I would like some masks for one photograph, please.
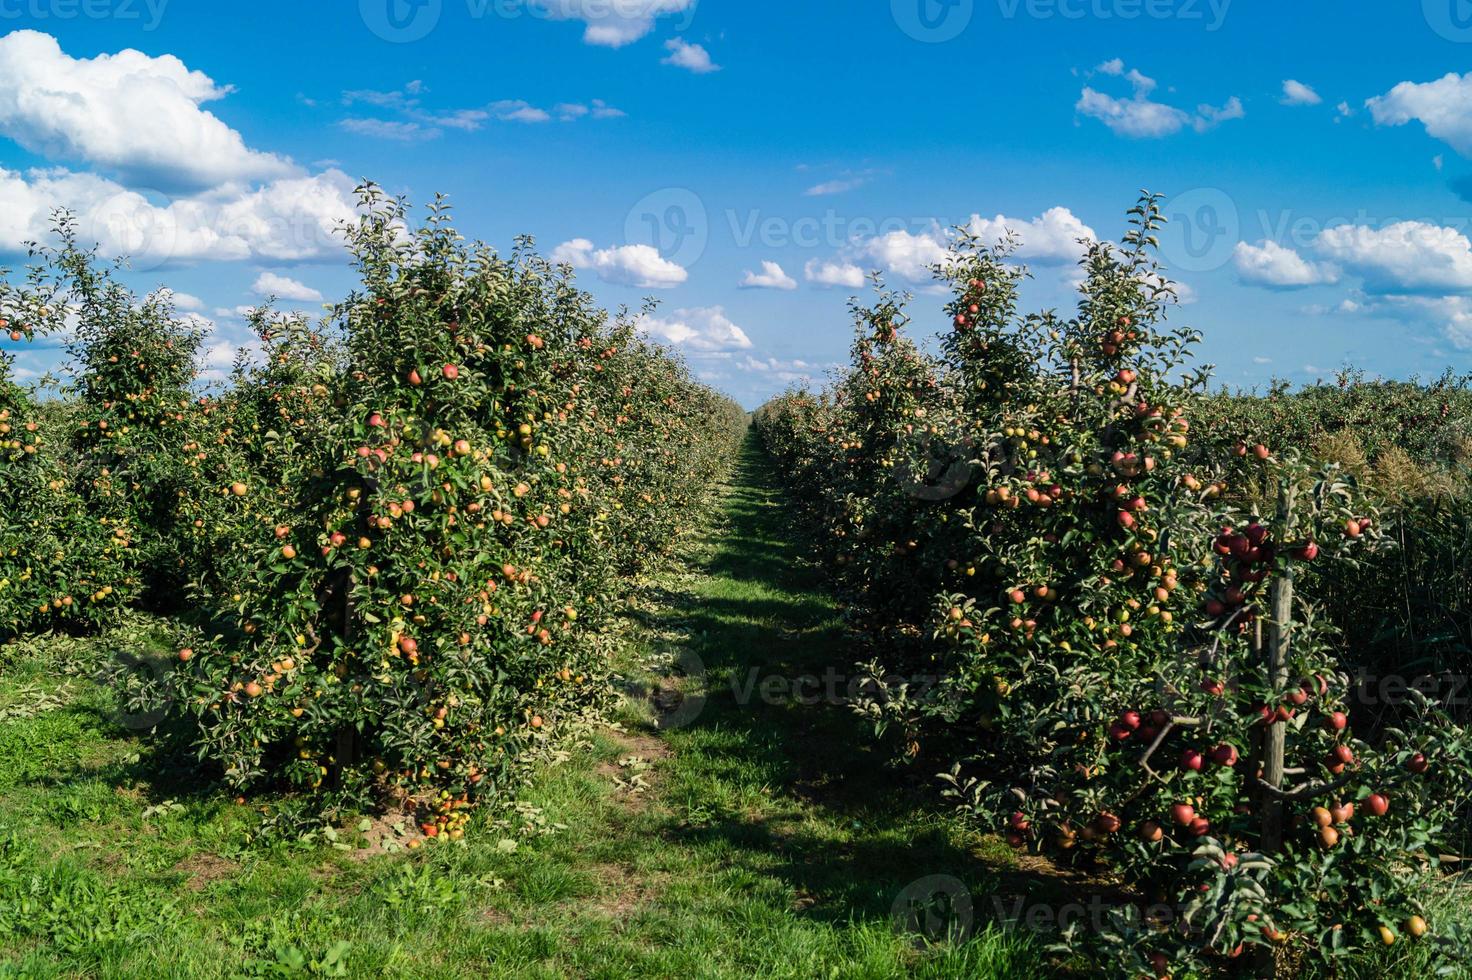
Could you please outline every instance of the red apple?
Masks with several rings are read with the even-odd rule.
[[[1212,749],[1210,755],[1213,762],[1222,766],[1233,766],[1239,759],[1238,751],[1235,746],[1223,743]]]

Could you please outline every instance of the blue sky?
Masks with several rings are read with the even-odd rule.
[[[1205,331],[1203,355],[1224,385],[1313,380],[1349,363],[1387,377],[1472,369],[1472,70],[1472,5],[1460,0],[1270,4],[1208,0],[420,0],[224,5],[198,0],[0,0],[0,253],[14,267],[20,241],[42,232],[51,206],[72,206],[105,251],[133,253],[135,286],[170,285],[210,330],[210,366],[218,372],[245,338],[240,311],[274,292],[286,308],[312,309],[343,294],[352,281],[330,231],[362,177],[419,202],[449,194],[464,233],[505,248],[521,232],[578,268],[579,281],[610,307],[660,300],[644,328],[684,349],[698,372],[748,405],[844,359],[851,334],[845,302],[868,269],[918,293],[914,310],[925,332],[945,327],[927,271],[952,225],[1017,229],[1034,276],[1028,303],[1069,308],[1078,235],[1115,238],[1140,187],[1167,195],[1166,259],[1189,300],[1174,316]],[[58,361],[54,347],[21,351],[18,367],[31,377]]]

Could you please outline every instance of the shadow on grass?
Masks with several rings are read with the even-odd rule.
[[[906,772],[887,766],[863,720],[843,702],[855,664],[868,652],[850,640],[794,528],[775,476],[754,437],[747,438],[724,509],[725,523],[703,568],[709,577],[674,596],[653,624],[688,636],[681,646],[698,657],[706,673],[697,680],[705,701],[697,716],[672,735],[679,755],[697,775],[687,789],[690,811],[680,813],[678,791],[670,795],[677,812],[664,832],[680,844],[752,855],[796,894],[795,913],[826,923],[888,920],[906,887],[927,876],[946,875],[960,880],[971,893],[978,925],[997,916],[990,896],[998,891],[1064,894],[1043,878],[1032,882],[1006,853],[966,838],[954,823],[940,816],[931,772],[923,763]],[[728,797],[713,780],[770,794],[773,807],[710,806]],[[801,678],[810,679],[798,699],[790,687]]]

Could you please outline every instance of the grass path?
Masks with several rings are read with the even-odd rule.
[[[116,723],[89,682],[0,671],[0,976],[95,976],[750,977],[1041,976],[1040,957],[1025,936],[981,927],[967,943],[926,947],[894,928],[892,916],[908,895],[934,891],[931,876],[946,875],[963,886],[978,924],[994,917],[990,902],[1008,858],[987,851],[866,753],[857,718],[840,705],[805,703],[786,692],[799,676],[847,672],[853,659],[835,612],[789,534],[780,496],[759,450],[747,443],[715,519],[687,569],[662,576],[639,605],[628,687],[654,690],[658,709],[636,693],[614,724],[578,731],[522,794],[514,812],[482,816],[465,842],[366,859],[319,845],[252,848],[242,845],[243,810],[213,795],[162,800],[182,761],[158,759]],[[60,695],[31,718],[4,720],[6,702],[34,698],[35,684]],[[660,680],[673,661],[682,677]]]

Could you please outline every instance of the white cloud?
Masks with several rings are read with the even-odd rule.
[[[621,47],[638,40],[652,31],[657,18],[687,11],[693,13],[697,0],[531,0],[541,9],[556,19],[581,20],[586,26],[584,37],[585,43],[611,47]]]
[[[1233,95],[1222,107],[1214,107],[1208,104],[1202,104],[1197,106],[1197,115],[1192,124],[1194,129],[1198,132],[1204,132],[1223,122],[1245,118],[1245,110],[1239,98]]]
[[[751,349],[752,342],[743,330],[727,317],[722,306],[675,310],[669,317],[660,317],[649,314],[640,317],[636,325],[641,332],[666,343],[685,348],[697,353],[715,353]]]
[[[1452,344],[1462,350],[1472,349],[1472,300],[1465,296],[1448,296],[1444,297],[1389,297],[1390,303],[1400,305],[1413,314],[1428,319],[1439,326],[1443,333]]]
[[[161,292],[166,292],[177,310],[188,311],[196,311],[204,309],[204,303],[199,297],[165,287]]]
[[[914,283],[928,283],[933,280],[935,267],[946,262],[949,254],[938,232],[915,234],[899,229],[869,240],[860,247],[859,254],[873,260],[879,267]]]
[[[671,53],[660,63],[683,68],[697,74],[711,73],[720,70],[720,66],[713,63],[710,54],[702,45],[688,42],[679,37],[667,40],[664,47]]]
[[[1054,206],[1035,219],[1011,218],[1000,214],[993,218],[983,218],[979,215],[973,215],[968,224],[968,231],[986,241],[1000,241],[1009,230],[1020,240],[1016,256],[1020,259],[1042,265],[1058,265],[1076,262],[1083,255],[1084,247],[1079,240],[1097,241],[1096,233],[1073,214],[1067,207]]]
[[[867,182],[867,178],[838,178],[820,183],[809,188],[804,192],[805,196],[827,196],[842,193],[859,188]]]
[[[1097,66],[1096,73],[1127,78],[1133,90],[1131,98],[1116,98],[1086,85],[1074,109],[1079,113],[1101,121],[1116,134],[1132,138],[1158,138],[1175,134],[1189,125],[1200,133],[1224,121],[1243,118],[1245,111],[1238,97],[1232,97],[1222,107],[1201,104],[1194,115],[1176,107],[1154,101],[1150,97],[1157,86],[1157,82],[1134,69],[1125,72],[1122,59],[1114,59]]]
[[[784,360],[770,357],[758,358],[747,355],[738,360],[734,366],[739,371],[758,375],[764,378],[784,384],[813,381],[820,372],[840,366],[835,364],[815,364],[800,359]]]
[[[869,183],[880,172],[873,169],[859,171],[846,171],[835,178],[822,182],[809,188],[804,192],[805,196],[825,196],[837,194],[857,189]]]
[[[1319,105],[1323,100],[1314,89],[1307,85],[1292,79],[1283,81],[1283,96],[1280,102],[1285,105],[1296,106]]]
[[[1422,123],[1428,135],[1445,142],[1463,156],[1472,156],[1472,72],[1465,75],[1450,73],[1436,81],[1418,84],[1407,81],[1397,85],[1384,95],[1369,99],[1366,103],[1377,125],[1398,126],[1414,121]]]
[[[1140,97],[1129,99],[1117,99],[1086,86],[1075,108],[1079,113],[1098,119],[1117,134],[1135,138],[1157,138],[1176,133],[1190,121],[1190,116],[1182,110]]]
[[[789,276],[777,262],[765,260],[761,262],[762,270],[759,274],[747,270],[739,285],[743,288],[752,288],[786,290],[793,290],[797,288],[797,282]]]
[[[550,121],[551,116],[547,111],[536,107],[522,100],[501,100],[490,104],[486,110],[493,118],[503,121],[510,121],[528,123],[538,123]]]
[[[432,139],[442,135],[442,131],[427,127],[415,122],[352,117],[341,120],[338,124],[345,131],[358,135],[381,139],[409,142]]]
[[[822,286],[840,286],[850,288],[861,288],[865,282],[865,271],[858,266],[841,260],[824,260],[812,259],[805,264],[804,274],[806,280]]]
[[[261,296],[274,296],[278,298],[303,302],[322,302],[324,297],[319,291],[297,280],[268,271],[263,273],[255,280],[252,289]]]
[[[550,255],[554,262],[565,263],[579,269],[590,269],[606,282],[645,288],[672,288],[686,281],[689,273],[681,266],[666,259],[652,246],[641,244],[598,249],[588,239],[575,239],[558,246]]]
[[[548,110],[522,100],[499,100],[474,108],[432,110],[424,107],[420,97],[428,90],[419,82],[410,82],[402,91],[352,90],[343,93],[342,100],[345,106],[369,106],[397,116],[392,119],[358,116],[348,117],[338,122],[340,128],[358,135],[404,142],[428,141],[440,138],[447,129],[468,132],[478,131],[491,121],[539,124],[551,121],[554,117],[566,123],[585,118],[602,119],[622,117],[626,114],[600,100],[593,100],[591,106],[580,103],[561,103]]]
[[[1272,288],[1299,288],[1314,285],[1338,282],[1338,271],[1328,264],[1312,262],[1304,258],[1296,251],[1268,239],[1255,246],[1242,241],[1237,244],[1233,258],[1239,275],[1244,283]]]
[[[214,260],[304,261],[340,254],[342,240],[337,224],[355,218],[354,181],[338,171],[274,181],[256,189],[226,188],[189,197],[155,200],[96,175],[57,169],[36,169],[23,174],[0,168],[0,250],[10,250],[25,241],[49,238],[52,211],[66,207],[77,214],[82,240],[98,243],[104,254],[156,263]]]
[[[1472,244],[1465,235],[1452,228],[1406,220],[1378,229],[1360,225],[1342,225],[1330,228],[1321,233],[1315,243],[1318,251],[1364,279],[1366,289],[1379,293],[1472,292]]]
[[[301,173],[286,157],[249,150],[241,136],[201,105],[226,97],[231,91],[169,54],[155,58],[132,49],[81,60],[65,54],[52,36],[24,29],[0,37],[0,133],[50,160],[86,162],[136,184],[156,186],[164,190],[195,189],[238,181],[270,180]]]

